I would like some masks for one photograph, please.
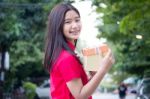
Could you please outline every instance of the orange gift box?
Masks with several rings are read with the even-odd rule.
[[[100,63],[100,62],[105,55],[108,51],[109,48],[108,47],[106,44],[103,44],[98,47],[92,48],[86,48],[82,49],[83,59],[83,64],[86,71],[97,71],[100,66],[99,67]]]

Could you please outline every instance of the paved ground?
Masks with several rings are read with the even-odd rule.
[[[118,94],[104,93],[99,93],[97,92],[93,94],[93,99],[119,99],[118,96]],[[126,99],[135,99],[135,95],[131,94],[129,95],[127,95]]]

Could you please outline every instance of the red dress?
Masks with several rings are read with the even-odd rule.
[[[50,90],[52,99],[75,99],[70,92],[66,84],[67,82],[72,80],[76,78],[81,78],[83,85],[85,85],[88,81],[87,76],[83,68],[81,63],[77,60],[75,56],[74,56],[67,51],[66,50],[62,50],[59,57],[58,57],[57,61],[54,66],[50,74],[50,82],[51,88]],[[68,43],[70,48],[73,50],[75,49],[75,47],[72,43]],[[88,99],[92,99],[91,95]]]

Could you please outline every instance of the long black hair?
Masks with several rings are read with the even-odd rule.
[[[62,49],[68,50],[70,53],[75,55],[74,51],[71,50],[68,45],[66,39],[63,34],[63,28],[65,16],[66,12],[70,10],[74,10],[79,16],[80,18],[80,14],[79,12],[75,7],[68,3],[59,3],[61,4],[57,4],[51,11],[48,17],[48,21],[47,30],[45,45],[45,52],[44,67],[49,71],[51,71],[53,66],[59,55]]]

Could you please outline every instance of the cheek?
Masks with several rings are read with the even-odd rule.
[[[63,33],[64,35],[68,33],[69,29],[70,28],[66,25],[64,25],[63,29]]]
[[[82,28],[82,23],[80,26],[80,31]]]
[[[63,25],[63,32],[66,31],[66,25]]]
[[[81,24],[78,28],[78,29],[80,33],[82,29],[82,25]]]
[[[82,24],[80,22],[78,25],[81,30],[82,28]]]

